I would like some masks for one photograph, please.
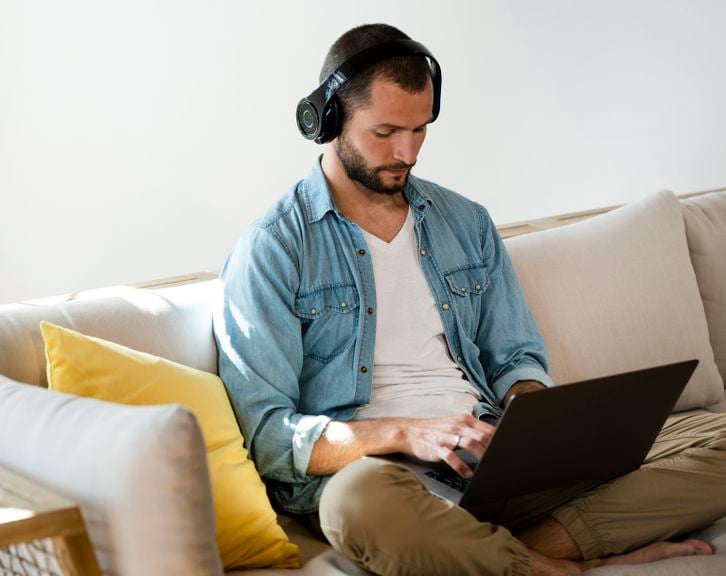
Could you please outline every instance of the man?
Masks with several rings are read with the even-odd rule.
[[[351,29],[332,45],[321,72],[321,88],[299,104],[298,123],[305,136],[327,144],[312,172],[250,229],[231,253],[223,269],[224,301],[214,320],[220,352],[220,369],[250,452],[277,505],[288,512],[313,515],[333,546],[361,566],[378,574],[576,574],[599,564],[647,562],[677,555],[712,554],[711,546],[699,541],[647,544],[705,524],[726,514],[726,431],[720,416],[676,422],[691,433],[669,432],[678,439],[652,458],[663,456],[657,481],[674,490],[696,481],[709,496],[694,516],[655,521],[618,519],[617,511],[649,509],[662,502],[646,488],[653,479],[647,472],[597,488],[570,487],[551,501],[531,501],[502,519],[510,530],[477,520],[464,510],[429,495],[408,469],[370,456],[402,452],[430,462],[443,461],[465,477],[471,473],[455,451],[459,447],[481,459],[494,430],[491,424],[514,395],[551,386],[542,342],[501,241],[484,208],[444,188],[410,175],[430,124],[439,112],[440,76],[434,57],[398,30],[383,24]],[[686,481],[680,473],[694,464],[681,451],[710,456]]]

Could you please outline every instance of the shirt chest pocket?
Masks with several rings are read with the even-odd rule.
[[[470,338],[475,339],[482,311],[482,298],[491,281],[486,269],[483,265],[479,265],[445,274],[446,283],[452,295],[451,299],[460,324]]]
[[[304,356],[326,363],[351,347],[355,341],[358,327],[360,305],[358,291],[354,285],[328,286],[298,294],[295,301],[294,312],[301,322],[303,349]]]

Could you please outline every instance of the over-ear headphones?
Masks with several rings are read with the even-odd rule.
[[[355,54],[343,63],[313,92],[298,103],[296,112],[298,128],[305,138],[320,144],[333,140],[340,132],[343,116],[340,102],[336,94],[339,89],[354,76],[369,67],[383,60],[398,56],[423,56],[427,58],[431,72],[434,94],[432,116],[435,121],[440,111],[441,72],[438,62],[424,45],[409,39],[402,39],[383,42],[369,47]]]

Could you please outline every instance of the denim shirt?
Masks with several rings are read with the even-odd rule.
[[[370,254],[360,228],[344,216],[335,205],[318,161],[312,171],[246,232],[229,255],[221,273],[222,293],[214,314],[214,329],[219,351],[219,368],[249,452],[278,507],[297,514],[315,511],[327,477],[306,475],[312,448],[330,420],[350,421],[357,408],[370,402],[376,329],[376,295]],[[550,387],[544,345],[504,247],[485,208],[431,182],[410,176],[404,192],[415,218],[415,232],[420,262],[438,307],[450,355],[484,398],[474,411],[476,417],[501,415],[501,400],[515,381],[536,380]]]

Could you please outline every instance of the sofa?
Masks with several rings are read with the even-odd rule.
[[[102,573],[135,575],[222,574],[224,570],[214,542],[215,520],[203,437],[193,412],[177,404],[130,406],[47,390],[47,363],[39,322],[46,321],[209,373],[217,373],[217,352],[212,331],[212,310],[219,286],[212,274],[201,274],[190,279],[0,306],[0,466],[36,481],[79,504]],[[726,191],[712,191],[683,199],[663,190],[644,199],[591,217],[587,214],[547,219],[499,228],[547,346],[551,374],[557,385],[697,357],[701,362],[674,410],[726,412]],[[726,575],[726,517],[696,534],[715,544],[716,555],[671,559],[640,566],[600,567],[589,572],[594,576],[672,576],[688,574],[707,576]],[[299,519],[280,514],[276,518],[291,541],[299,546],[302,567],[295,571],[277,568],[260,568],[228,574],[292,574],[317,575],[365,574],[322,541]]]

